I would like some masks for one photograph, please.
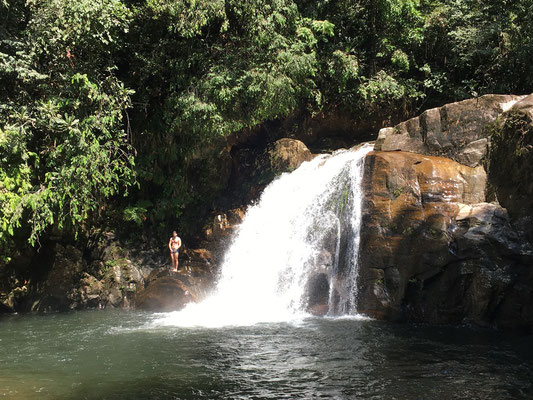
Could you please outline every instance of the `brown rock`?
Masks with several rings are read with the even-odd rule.
[[[101,281],[90,275],[86,275],[80,282],[80,287],[77,293],[72,293],[72,298],[78,300],[79,304],[76,304],[80,307],[96,308],[102,306],[104,295],[104,285]]]
[[[50,270],[43,283],[33,295],[39,298],[32,309],[34,311],[57,310],[68,310],[71,306],[70,294],[72,290],[78,283],[86,266],[81,250],[69,245],[63,246],[57,243],[53,249],[54,255],[54,260]]]
[[[121,306],[123,302],[123,296],[124,298],[122,291],[118,288],[114,287],[109,290],[107,307],[117,308]]]
[[[303,142],[294,139],[285,138],[275,141],[273,145],[268,151],[268,153],[270,164],[270,168],[274,171],[280,172],[291,171],[299,167],[304,161],[309,161],[315,157],[312,154]]]
[[[374,317],[392,319],[400,318],[437,323],[458,323],[467,320],[482,324],[516,328],[533,328],[533,315],[524,316],[522,310],[527,309],[533,300],[533,274],[528,266],[533,265],[533,248],[513,230],[505,210],[496,204],[485,203],[484,193],[486,177],[482,167],[470,168],[448,159],[403,152],[372,152],[367,156],[363,183],[364,197],[360,251],[359,310]]]
[[[140,309],[152,311],[174,311],[182,309],[188,303],[196,301],[188,287],[178,276],[163,276],[156,279],[146,288],[137,293],[135,299],[136,307]]]
[[[486,155],[488,142],[487,138],[489,134],[484,128],[489,124],[494,122],[499,115],[510,108],[513,104],[523,99],[525,96],[501,95],[486,95],[481,97],[453,103],[437,108],[427,110],[419,116],[401,123],[392,128],[381,129],[376,143],[375,150],[379,151],[400,150],[430,155],[445,156],[463,164],[473,167],[477,166]]]
[[[452,220],[459,210],[458,204],[470,203],[483,201],[486,176],[482,167],[470,168],[445,158],[426,156],[404,152],[372,152],[367,156],[365,168],[364,191],[365,220],[363,224],[361,262],[365,269],[361,279],[365,300],[361,305],[366,313],[382,315],[399,305],[407,284],[407,278],[424,272],[429,268],[441,267],[449,263],[452,256],[448,249],[448,231]],[[386,271],[384,276],[376,275],[375,269]],[[382,287],[386,282],[389,290],[384,291]],[[398,273],[398,267],[402,270],[401,278]]]
[[[521,100],[517,102],[511,107],[511,111],[524,114],[527,115],[530,120],[533,120],[533,94],[532,94],[528,96],[522,96]]]

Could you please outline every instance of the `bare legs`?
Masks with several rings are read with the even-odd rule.
[[[178,253],[171,252],[172,272],[178,272],[178,263],[179,265],[178,257]]]

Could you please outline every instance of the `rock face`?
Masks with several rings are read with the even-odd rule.
[[[299,167],[304,161],[310,161],[314,157],[305,144],[300,141],[293,139],[284,138],[274,142],[270,149],[268,150],[269,166],[270,169],[277,172],[282,172],[291,171]]]
[[[32,305],[32,309],[44,309],[48,308],[57,309],[68,309],[69,300],[68,295],[69,290],[73,287],[76,281],[85,267],[82,252],[78,249],[70,245],[64,246],[57,244],[54,249],[55,258],[45,283],[37,290],[43,293],[40,301]]]
[[[290,172],[297,168],[305,161],[309,161],[315,157],[303,142],[295,139],[286,138],[282,138],[271,143],[260,149],[252,148],[236,148],[232,150],[232,156],[234,161],[232,177],[227,196],[231,198],[231,206],[226,208],[232,208],[237,204],[250,204],[258,198],[267,184],[284,172]]]
[[[195,286],[191,282],[192,278],[179,274],[171,273],[165,268],[154,270],[147,280],[145,289],[139,291],[135,297],[135,302],[137,308],[149,311],[173,311],[182,309],[188,303],[197,301],[198,297],[194,290]]]
[[[486,95],[481,97],[448,104],[442,107],[427,110],[417,117],[410,119],[391,128],[384,128],[380,130],[376,144],[375,150],[379,151],[400,150],[429,155],[444,156],[472,167],[478,166],[487,153],[489,133],[484,128],[489,124],[495,121],[500,114],[508,110],[516,103],[524,98],[524,96],[500,95]]]
[[[533,95],[530,95],[517,103],[495,123],[491,130],[492,134],[489,156],[487,161],[489,181],[499,202],[508,210],[516,225],[529,236],[529,240],[533,242]]]
[[[80,249],[70,245],[55,244],[53,248],[49,250],[53,255],[54,259],[50,270],[35,283],[29,282],[26,297],[13,307],[18,311],[62,311],[74,309],[99,308],[128,308],[132,306],[133,293],[144,286],[144,279],[151,270],[142,267],[131,260],[131,256],[114,239],[101,244],[93,249],[89,255],[84,255]]]
[[[429,110],[392,128],[384,128],[379,133],[374,152],[367,156],[364,183],[363,227],[361,236],[359,309],[378,318],[407,319],[437,323],[458,323],[469,321],[484,325],[533,331],[533,187],[533,96],[514,96],[489,95]]]
[[[214,283],[214,276],[234,231],[244,216],[244,209],[235,209],[214,215],[212,222],[206,226],[198,248],[188,248],[184,245],[180,254],[180,274],[169,274],[170,260],[166,243],[151,237],[140,236],[134,243],[123,243],[111,232],[104,232],[85,242],[79,242],[75,245],[58,242],[46,242],[38,256],[19,257],[10,270],[0,271],[0,313],[25,312],[49,312],[99,308],[131,308],[136,307],[156,311],[176,310],[182,307],[185,303],[201,299]]]
[[[533,329],[533,249],[511,226],[506,210],[496,204],[485,203],[486,174],[482,166],[468,167],[446,158],[427,156],[405,152],[373,152],[367,155],[364,180],[363,228],[361,234],[359,310],[372,316],[390,319],[407,319],[438,323],[459,323],[465,321],[503,327]]]

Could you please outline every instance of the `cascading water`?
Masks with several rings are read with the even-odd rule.
[[[364,145],[357,150],[343,151],[317,157],[310,162],[305,163],[292,173],[284,174],[266,188],[258,204],[249,209],[225,257],[217,287],[213,294],[201,303],[188,305],[183,311],[167,314],[159,319],[158,323],[186,326],[248,325],[259,322],[270,322],[292,320],[310,312],[332,315],[356,315],[357,258],[358,254],[361,208],[361,184],[365,154],[372,150],[372,145]]]

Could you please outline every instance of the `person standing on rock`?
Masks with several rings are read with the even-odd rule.
[[[171,271],[174,272],[178,272],[178,262],[179,250],[182,244],[180,237],[178,236],[176,231],[173,231],[172,237],[170,238],[169,243],[169,247],[171,259],[172,266]]]

